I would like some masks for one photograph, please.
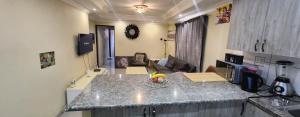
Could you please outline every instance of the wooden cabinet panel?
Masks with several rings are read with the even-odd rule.
[[[268,11],[268,7],[270,0],[234,0],[233,3],[233,9],[231,18],[230,31],[229,37],[228,48],[251,52],[261,52],[260,48],[262,44],[263,33],[264,29],[264,22]],[[257,48],[255,51],[255,44]]]
[[[271,0],[269,7],[268,14],[266,18],[265,24],[264,39],[267,40],[266,47],[267,51],[272,51],[272,54],[284,56],[295,57],[300,57],[300,4],[300,0]]]

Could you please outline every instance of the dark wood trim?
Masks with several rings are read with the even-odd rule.
[[[204,58],[205,54],[206,40],[207,34],[208,22],[208,18],[210,18],[206,15],[204,15],[203,18],[204,22],[204,26],[205,26],[202,33],[203,33],[202,39],[201,50],[200,66],[200,72],[204,71],[203,70]]]
[[[95,33],[96,37],[95,40],[96,38],[96,55],[97,61],[96,59],[97,63],[97,67],[99,68],[100,67],[99,63],[99,59],[98,52],[99,51],[98,48],[98,30],[97,26],[99,25],[95,25],[95,31],[96,35]]]

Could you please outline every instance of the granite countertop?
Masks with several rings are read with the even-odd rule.
[[[287,108],[292,106],[296,106],[296,105],[300,107],[300,103],[298,102],[288,101],[288,103],[282,105],[285,105],[283,106],[275,106],[274,101],[275,100],[280,101],[278,102],[285,103],[281,101],[284,99],[278,96],[274,96],[272,97],[267,97],[253,98],[249,98],[249,100],[248,101],[253,104],[257,107],[271,115],[275,117],[293,117],[292,115],[288,113]],[[299,100],[299,97],[294,97],[293,100]]]
[[[142,106],[147,106],[167,104],[181,104],[198,103],[207,102],[230,101],[246,101],[247,97],[255,96],[255,94],[242,91],[238,85],[235,85],[228,82],[201,82],[195,83],[188,79],[180,73],[172,73],[174,74],[169,74],[167,78],[168,82],[168,87],[162,88],[155,88],[147,86],[147,81],[148,75],[132,75],[116,74],[100,75],[95,78],[89,85],[68,107],[68,111],[73,111],[88,110],[100,108],[127,107]]]

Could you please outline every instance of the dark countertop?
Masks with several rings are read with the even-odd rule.
[[[168,104],[185,104],[196,103],[226,101],[236,101],[234,100],[242,101],[246,101],[247,97],[255,96],[255,94],[242,91],[238,85],[235,85],[228,82],[204,82],[196,83],[186,78],[180,73],[172,73],[174,74],[169,74],[167,78],[168,82],[168,87],[164,88],[155,88],[145,85],[147,81],[148,75],[118,75],[120,74],[101,75],[97,76],[89,85],[68,107],[68,111],[73,111],[88,110],[102,108],[125,107],[142,106],[146,106]]]
[[[289,107],[297,105],[300,105],[300,103],[298,102],[288,101],[288,103],[283,106],[275,106],[274,101],[274,100],[278,100],[280,102],[284,99],[278,96],[273,96],[275,97],[267,97],[253,98],[249,98],[249,102],[253,104],[257,107],[271,115],[275,117],[294,117],[291,114],[290,115],[286,109]],[[297,98],[295,98],[293,99],[299,100],[298,96]]]

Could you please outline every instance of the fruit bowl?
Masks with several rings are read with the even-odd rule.
[[[149,86],[154,87],[167,87],[168,82],[166,78],[167,75],[165,74],[161,74],[154,73],[150,74],[150,79],[147,79],[147,83],[145,83]]]
[[[156,83],[158,82],[154,82],[150,79],[149,78],[146,82],[146,86],[148,86],[154,88],[164,88],[168,86],[168,80],[166,79],[162,82]]]

